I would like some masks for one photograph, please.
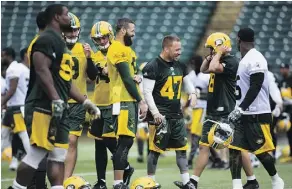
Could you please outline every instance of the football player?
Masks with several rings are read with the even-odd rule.
[[[228,119],[235,124],[235,130],[232,144],[229,146],[230,150],[230,165],[233,187],[235,189],[242,188],[241,175],[241,169],[242,165],[241,156],[241,151],[247,150],[254,153],[263,165],[271,177],[272,181],[272,189],[284,189],[284,181],[279,176],[275,167],[273,157],[267,152],[274,150],[270,129],[271,119],[272,121],[271,110],[269,100],[269,83],[267,75],[268,73],[267,62],[264,56],[254,48],[254,31],[249,28],[244,28],[239,30],[237,37],[238,50],[240,51],[242,58],[239,64],[237,75],[236,98],[237,100],[235,109],[229,114]]]
[[[85,96],[87,95],[87,83],[86,81],[87,77],[94,81],[97,75],[97,70],[96,70],[91,57],[92,51],[89,44],[83,44],[78,41],[80,33],[80,22],[76,15],[70,12],[69,11],[69,15],[71,22],[71,26],[63,31],[63,37],[66,43],[67,48],[71,51],[71,55],[73,59],[74,64],[72,68],[73,70],[72,82],[78,89],[81,94]],[[69,146],[68,151],[65,162],[65,171],[64,180],[72,176],[76,164],[77,158],[77,150],[78,138],[81,136],[83,128],[82,125],[85,121],[85,110],[81,103],[76,102],[73,98],[68,100],[69,108],[67,114],[67,118],[61,123],[70,129],[69,138]]]
[[[288,113],[290,117],[290,122],[292,122],[292,74],[290,70],[290,65],[288,64],[281,64],[280,72],[283,77],[282,81],[280,83],[280,88],[282,97],[284,101],[284,111]],[[282,162],[292,162],[292,129],[291,129],[287,131],[287,136],[290,148],[290,156],[283,159],[279,160]]]
[[[207,56],[203,62],[200,71],[204,73],[210,73],[210,78],[208,87],[207,102],[207,107],[205,120],[209,119],[212,120],[221,122],[226,120],[229,113],[234,109],[235,103],[235,95],[234,91],[236,84],[236,72],[238,67],[238,63],[234,56],[229,53],[231,49],[231,42],[229,36],[223,33],[214,33],[209,36],[205,44],[205,47],[210,49],[210,55]],[[194,175],[191,176],[191,182],[197,187],[198,182],[200,177],[208,162],[209,157],[210,145],[208,142],[208,133],[213,125],[213,122],[204,122],[202,132],[202,136],[199,144],[200,148],[200,152],[195,164]]]
[[[36,23],[39,30],[38,33],[30,43],[30,45],[28,46],[27,53],[28,61],[30,64],[31,53],[32,47],[35,42],[39,36],[44,30],[46,26],[46,22],[45,13],[46,12],[42,11],[40,12],[39,12],[36,18]]]
[[[195,81],[196,92],[197,90],[198,98],[197,103],[195,107],[192,111],[192,118],[193,118],[192,122],[190,126],[191,140],[191,148],[188,160],[188,164],[189,168],[192,168],[193,164],[192,162],[199,145],[199,140],[201,136],[202,132],[202,125],[205,115],[205,114],[207,103],[206,99],[207,99],[208,86],[210,75],[211,74],[205,74],[199,71],[202,64],[202,60],[203,61],[201,56],[195,56],[189,64],[189,66],[191,70],[189,74],[192,76],[193,74],[192,80],[194,84]]]
[[[3,119],[1,132],[2,140],[9,140],[10,131],[12,130],[13,133],[18,135],[21,140],[19,139],[20,145],[18,145],[16,141],[14,141],[18,139],[13,140],[12,147],[13,157],[11,163],[9,167],[12,170],[16,170],[18,163],[18,159],[21,159],[21,157],[17,157],[18,146],[23,145],[26,154],[29,150],[29,138],[27,132],[26,126],[24,120],[24,106],[26,93],[28,88],[29,74],[29,68],[23,63],[18,63],[15,59],[15,52],[13,48],[7,47],[2,50],[1,54],[2,62],[5,64],[9,65],[6,71],[6,81],[7,91],[1,99],[1,107],[7,105],[6,113]],[[22,58],[24,59],[24,55]],[[6,141],[3,142],[6,143]]]
[[[116,31],[116,36],[109,48],[107,53],[108,67],[108,74],[110,81],[110,94],[112,107],[113,123],[116,135],[119,137],[116,152],[113,157],[114,169],[114,189],[120,189],[127,188],[127,186],[130,182],[130,180],[123,181],[123,177],[125,176],[124,170],[128,163],[127,161],[128,153],[133,144],[134,139],[136,134],[138,114],[140,113],[141,118],[145,118],[148,107],[139,93],[138,84],[133,80],[136,69],[136,56],[131,47],[133,43],[133,38],[135,35],[135,25],[133,21],[127,18],[122,18],[117,20]]]
[[[35,174],[34,173],[34,177],[31,182],[28,186],[28,189],[33,188],[31,189],[36,188],[45,189],[47,188],[46,183],[46,167],[47,161],[46,156],[41,162]],[[46,16],[44,11],[40,11],[42,12],[39,12],[36,18],[36,23],[39,31],[31,42],[27,50],[27,54],[28,62],[30,65],[31,53],[32,47],[35,42],[39,36],[44,30],[46,26]],[[28,133],[30,136],[31,132],[30,128],[28,128],[28,129]]]
[[[63,189],[64,173],[64,163],[68,146],[68,142],[69,128],[61,124],[62,119],[66,118],[66,103],[69,97],[73,98],[78,102],[83,104],[84,108],[88,110],[90,114],[98,116],[100,115],[99,109],[88,99],[78,92],[75,86],[71,84],[73,74],[72,67],[74,63],[61,35],[62,31],[70,26],[70,18],[68,14],[68,10],[66,6],[59,4],[52,4],[47,7],[45,11],[47,22],[47,26],[44,32],[39,37],[34,44],[32,48],[30,77],[25,105],[25,119],[27,127],[31,127],[31,134],[30,139],[31,145],[27,154],[22,161],[17,172],[17,177],[13,182],[13,186],[8,188],[23,189],[30,183],[35,172],[43,158],[48,154],[47,173],[48,178],[51,184],[51,189]]]
[[[95,79],[95,87],[94,91],[93,102],[98,106],[101,111],[101,118],[93,120],[88,132],[88,136],[95,139],[95,162],[97,174],[97,182],[92,189],[106,188],[106,169],[108,160],[107,151],[108,148],[113,155],[115,153],[117,144],[116,136],[114,130],[112,120],[112,111],[110,99],[110,80],[108,76],[108,65],[107,56],[108,49],[113,41],[114,39],[114,35],[112,27],[109,23],[104,21],[101,21],[94,24],[91,30],[90,36],[93,42],[98,50],[93,56],[93,60],[99,72],[99,76]]]
[[[143,69],[143,93],[151,114],[149,118],[150,122],[149,131],[149,147],[150,151],[148,156],[147,167],[148,176],[155,180],[156,168],[159,156],[167,149],[174,149],[176,152],[176,161],[180,171],[184,189],[195,188],[195,187],[190,181],[187,164],[187,157],[186,153],[187,147],[187,133],[181,109],[180,108],[180,103],[182,88],[182,82],[189,96],[191,107],[194,107],[196,102],[196,92],[191,80],[187,75],[187,71],[186,68],[179,60],[181,53],[181,44],[180,39],[176,36],[165,36],[162,43],[162,50],[159,56],[148,63]],[[154,125],[152,122],[153,119]]]

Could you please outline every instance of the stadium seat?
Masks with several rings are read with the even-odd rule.
[[[211,14],[216,6],[216,2],[194,2],[176,1],[172,2],[160,1],[143,1],[139,2],[117,1],[71,1],[62,3],[68,6],[70,11],[77,15],[80,19],[82,26],[80,37],[82,42],[88,42],[93,46],[91,39],[89,37],[90,30],[94,22],[102,20],[109,21],[113,26],[118,18],[125,17],[129,17],[136,22],[136,34],[133,46],[136,51],[139,58],[138,62],[148,61],[153,58],[159,53],[163,36],[171,34],[175,34],[182,38],[183,47],[182,60],[188,60],[194,49],[199,43]],[[2,46],[8,46],[12,45],[17,51],[27,46],[36,33],[36,29],[35,18],[38,12],[54,1],[44,1],[40,2],[34,1],[4,1],[2,5],[1,13],[2,17],[2,36],[1,40]],[[288,11],[287,7],[282,10]]]
[[[255,30],[256,43],[258,50],[262,52],[265,56],[271,69],[278,69],[279,64],[284,63],[292,63],[292,54],[287,52],[291,52],[292,38],[292,9],[288,8],[292,2],[282,1],[259,1],[245,1],[244,4],[231,34],[232,39],[234,44],[236,40],[236,34],[241,27],[250,27]],[[238,57],[240,55],[237,53]]]

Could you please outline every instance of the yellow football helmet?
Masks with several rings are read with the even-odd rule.
[[[96,46],[98,49],[102,50],[107,49],[110,45],[110,44],[114,38],[114,33],[111,24],[105,21],[100,21],[96,23],[92,26],[91,33],[90,35],[93,42]],[[109,40],[107,44],[102,46],[98,43],[98,39],[105,36],[108,36],[109,38]]]
[[[233,135],[234,131],[232,127],[228,124],[227,123],[217,122],[209,119],[205,121],[205,122],[209,121],[214,123],[210,130],[208,134],[208,142],[212,148],[217,149],[222,149],[228,147],[230,143],[231,143],[233,139]]]
[[[291,125],[290,118],[289,114],[285,112],[283,112],[281,116],[281,118],[277,123],[277,131],[280,132],[286,132],[290,130],[291,129]]]
[[[63,35],[67,44],[71,45],[75,44],[78,40],[80,35],[81,26],[80,21],[77,16],[70,12],[68,14],[69,18],[70,16],[71,26],[72,32],[74,32],[74,30],[77,30],[78,34],[76,37],[70,39],[68,36],[67,38],[63,32]]]
[[[281,88],[281,95],[283,98],[292,99],[292,89],[290,88]]]
[[[91,189],[91,186],[86,180],[79,176],[72,176],[68,178],[64,181],[63,186],[66,189]]]
[[[231,46],[231,41],[229,36],[221,32],[217,32],[212,34],[207,38],[205,45],[205,48],[210,48],[210,49],[215,51],[217,54],[218,50],[217,47],[223,45],[230,48],[230,51],[232,47]]]
[[[131,185],[130,189],[158,189],[162,187],[160,185],[156,185],[155,181],[152,178],[148,177],[140,177],[133,181],[132,185]]]
[[[6,161],[10,162],[12,159],[12,148],[10,147],[8,147],[4,149],[1,155],[1,157],[2,161]]]

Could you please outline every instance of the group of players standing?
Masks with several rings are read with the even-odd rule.
[[[44,188],[46,172],[52,189],[58,189],[74,187],[79,188],[91,188],[83,178],[72,176],[77,158],[77,148],[78,138],[81,134],[86,111],[91,115],[92,123],[87,134],[95,140],[95,157],[98,180],[93,188],[106,188],[107,148],[111,152],[114,170],[114,189],[127,189],[134,170],[128,162],[128,153],[135,140],[138,118],[149,122],[149,151],[147,165],[148,182],[144,182],[142,178],[135,181],[131,188],[148,187],[153,189],[162,187],[155,180],[156,167],[160,154],[167,149],[175,150],[177,164],[180,170],[182,182],[176,181],[175,185],[184,189],[194,189],[198,187],[199,178],[208,162],[210,148],[230,147],[230,168],[233,182],[233,189],[248,188],[258,188],[258,184],[253,174],[250,162],[245,160],[247,150],[255,153],[271,177],[273,189],[284,189],[284,183],[277,173],[272,156],[268,152],[274,149],[269,128],[272,120],[269,96],[267,60],[254,47],[254,32],[249,28],[241,29],[238,33],[238,48],[242,56],[240,63],[231,54],[231,39],[224,33],[215,33],[209,36],[205,46],[211,49],[210,55],[206,57],[200,69],[204,73],[210,73],[207,93],[207,109],[200,142],[200,153],[195,165],[194,174],[190,177],[188,172],[187,149],[187,134],[181,106],[182,88],[188,94],[188,100],[183,106],[195,107],[199,93],[195,90],[196,83],[188,73],[186,67],[179,60],[181,53],[181,42],[177,36],[165,36],[162,42],[162,50],[159,56],[146,64],[142,70],[143,79],[139,76],[136,62],[137,56],[131,47],[135,33],[135,23],[127,18],[118,19],[115,30],[115,37],[111,25],[103,20],[93,25],[90,35],[98,50],[95,54],[89,45],[78,43],[81,25],[78,18],[63,5],[53,4],[38,14],[38,23],[45,23],[39,33],[31,43],[27,54],[30,61],[30,76],[25,105],[24,121],[30,137],[30,146],[17,171],[17,176],[10,188],[23,189],[27,187]],[[93,102],[86,98],[86,84],[87,78],[95,82]],[[248,177],[248,183],[242,187],[241,176],[242,164]],[[143,96],[138,88],[142,82]],[[16,114],[20,111],[12,110],[11,116]],[[43,179],[39,179],[40,174]]]

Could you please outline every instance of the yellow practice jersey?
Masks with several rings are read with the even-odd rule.
[[[114,40],[113,41],[111,45],[108,50],[107,56],[108,62],[108,70],[110,81],[110,85],[111,101],[112,103],[121,102],[127,102],[136,101],[128,92],[124,85],[120,75],[116,68],[116,65],[120,63],[128,63],[129,65],[131,77],[134,77],[135,74],[137,74],[136,61],[136,54],[131,48],[124,45],[118,41]],[[139,90],[139,86],[137,85],[136,84],[137,90]]]
[[[38,39],[39,35],[38,33],[31,42],[27,50],[27,54],[29,65],[31,64],[31,59],[30,61],[31,56],[30,58],[31,55],[32,47],[36,40]]]
[[[108,106],[111,104],[110,101],[110,87],[109,83],[110,81],[108,76],[101,75],[100,77],[97,77],[95,85],[94,94],[92,101],[98,106]],[[95,64],[102,68],[106,67],[107,65],[107,56],[105,55],[100,51],[97,51],[92,58],[94,63]]]
[[[71,50],[72,56],[74,62],[74,66],[72,67],[73,71],[72,84],[73,84],[78,88],[80,93],[84,95],[88,94],[87,93],[87,82],[86,84],[87,75],[86,71],[87,67],[87,60],[83,50],[83,47],[81,43],[77,42]],[[76,103],[76,101],[72,99],[71,99],[67,102],[72,103]]]

